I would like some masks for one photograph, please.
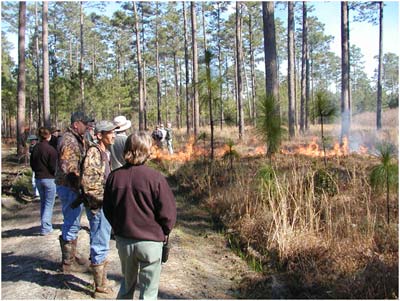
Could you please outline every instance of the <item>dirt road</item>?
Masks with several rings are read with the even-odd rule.
[[[60,268],[61,255],[58,237],[61,232],[62,217],[60,200],[56,199],[53,220],[55,230],[51,235],[44,237],[39,235],[39,202],[28,202],[24,204],[16,201],[14,197],[2,195],[2,280],[1,299],[91,299],[92,285],[92,278],[90,274],[75,273],[71,275],[62,274]],[[229,299],[246,298],[239,288],[243,279],[258,278],[257,274],[249,269],[246,263],[227,248],[224,237],[212,229],[210,219],[206,211],[183,201],[178,195],[178,222],[170,238],[172,245],[169,261],[163,265],[160,284],[159,299]],[[122,279],[119,260],[114,240],[110,240],[110,263],[109,278],[118,282]],[[85,214],[82,218],[83,229],[79,232],[78,249],[81,254],[87,256],[89,252],[89,246],[88,223]]]

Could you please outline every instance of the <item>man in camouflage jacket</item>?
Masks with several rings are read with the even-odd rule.
[[[111,234],[111,226],[105,217],[102,206],[103,201],[104,189],[107,178],[111,171],[110,164],[110,152],[106,149],[114,143],[115,137],[114,129],[119,128],[111,122],[107,121],[101,121],[96,123],[95,130],[95,137],[97,140],[97,144],[90,146],[87,151],[82,167],[82,179],[81,184],[87,216],[90,224],[90,254],[91,264],[95,285],[95,298],[100,298],[102,299],[112,297],[113,292],[111,288],[107,283],[106,273],[107,257],[109,250],[109,242]]]
[[[76,255],[77,249],[78,233],[80,229],[80,219],[83,208],[82,203],[77,206],[71,206],[79,196],[81,169],[81,164],[86,152],[87,144],[83,137],[86,130],[88,122],[93,120],[81,112],[75,112],[71,114],[71,124],[62,137],[58,145],[58,161],[56,171],[56,178],[55,182],[57,186],[57,194],[61,201],[63,217],[64,221],[62,227],[62,234],[59,238],[62,252],[62,267],[64,273],[75,271],[83,272],[88,270],[87,260],[79,259]]]

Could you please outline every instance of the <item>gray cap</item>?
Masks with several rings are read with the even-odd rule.
[[[95,133],[111,131],[120,127],[118,126],[117,126],[113,123],[109,121],[105,120],[103,120],[98,122],[97,121],[95,128]]]
[[[74,122],[80,121],[86,124],[89,122],[94,122],[94,119],[89,117],[82,112],[73,112],[71,115],[71,125]]]

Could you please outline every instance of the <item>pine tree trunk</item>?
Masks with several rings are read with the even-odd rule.
[[[84,56],[84,48],[83,29],[83,1],[81,1],[80,4],[80,57],[79,68],[80,88],[81,105],[83,113],[85,110],[85,105],[84,86],[83,72]]]
[[[218,6],[217,17],[217,26],[218,30],[217,34],[218,38],[217,46],[218,50],[218,63],[219,79],[220,83],[219,88],[220,111],[220,128],[222,131],[223,123],[223,97],[222,76],[222,63],[221,42],[221,11],[220,4],[218,1],[217,6]]]
[[[146,77],[146,63],[145,59],[142,58],[142,74],[143,82],[142,86],[143,96],[143,108],[144,112],[143,113],[144,125],[144,129],[147,130],[148,129],[147,118],[147,96]],[[142,21],[142,29],[141,34],[142,44],[141,42],[142,48],[142,52],[145,53],[145,41],[144,24],[143,19],[144,21],[144,16],[143,7],[142,9],[141,19]]]
[[[36,75],[37,95],[37,124],[41,126],[41,113],[42,115],[41,108],[42,106],[41,97],[40,72],[40,60],[39,39],[39,25],[38,18],[37,3],[39,2],[35,2],[35,51],[36,71]]]
[[[376,126],[378,130],[381,129],[382,125],[382,86],[383,66],[383,62],[382,64],[383,56],[383,2],[379,0],[379,52],[378,73],[377,94],[377,103],[376,122]]]
[[[134,27],[135,25],[136,41],[137,59],[138,81],[139,104],[139,130],[143,130],[145,129],[144,118],[144,109],[143,88],[142,63],[141,51],[140,38],[139,26],[138,21],[139,17],[138,15],[136,6],[136,2],[133,2],[134,18],[135,22]]]
[[[342,59],[342,81],[341,104],[341,123],[342,127],[341,132],[341,143],[343,142],[342,140],[344,137],[348,137],[349,131],[350,122],[349,117],[349,84],[350,80],[349,71],[349,53],[348,42],[349,38],[348,19],[348,2],[341,2],[341,27]]]
[[[274,2],[262,2],[263,14],[263,21],[264,43],[265,63],[266,85],[266,93],[273,96],[278,101],[278,93],[279,85],[278,81],[277,64],[276,41],[275,33],[274,10]],[[279,113],[280,111],[279,106],[277,109]]]
[[[243,57],[242,36],[242,2],[236,2],[236,44],[237,52],[236,50],[237,58],[237,71],[238,87],[237,91],[238,95],[238,112],[239,116],[238,120],[239,130],[239,139],[243,139],[244,129],[243,103],[242,97],[243,97],[242,87],[243,89],[242,76]]]
[[[25,139],[24,135],[25,125],[25,114],[26,96],[25,92],[26,84],[25,57],[25,39],[26,17],[26,2],[22,0],[19,4],[19,14],[18,37],[18,72],[17,95],[17,155],[20,156],[24,154],[26,150],[25,145]]]
[[[253,39],[253,38],[252,17],[250,13],[249,16],[249,45],[250,57],[251,87],[251,103],[252,113],[251,118],[254,126],[256,126],[256,104],[255,106],[256,98],[256,90],[255,81],[256,83],[255,76],[255,62],[254,58]]]
[[[295,64],[294,60],[295,56],[294,43],[294,2],[288,1],[288,43],[287,41],[288,48],[288,114],[289,132],[289,136],[292,137],[295,135],[294,120],[295,108],[294,110],[295,98],[295,88],[294,84],[295,74],[294,66]]]
[[[49,79],[49,61],[48,38],[48,1],[43,1],[42,22],[42,36],[43,58],[43,108],[44,126],[50,128],[51,124],[50,115],[50,102]]]
[[[306,130],[309,129],[309,119],[310,95],[311,94],[310,87],[310,48],[308,43],[307,41],[306,52],[306,92],[305,111],[305,128]]]
[[[180,104],[179,86],[178,75],[178,71],[177,54],[175,51],[173,54],[173,63],[174,71],[175,91],[176,109],[176,127],[180,128],[180,117],[179,119],[180,113],[180,109],[181,111]]]
[[[190,133],[190,107],[189,86],[189,60],[188,47],[187,26],[187,19],[186,12],[185,3],[183,0],[182,4],[183,8],[182,7],[183,12],[184,28],[184,41],[185,63],[185,89],[186,111],[186,134],[189,135]]]
[[[213,160],[214,158],[214,131],[213,110],[212,92],[211,87],[211,70],[210,66],[211,60],[211,54],[210,52],[206,50],[205,53],[206,71],[207,91],[208,100],[209,108],[210,128],[210,140],[211,148],[210,159]]]
[[[155,36],[156,42],[156,69],[157,87],[157,123],[161,125],[162,120],[161,115],[161,91],[160,72],[159,54],[158,39],[158,8],[159,4],[157,1],[156,6],[156,12],[157,10],[155,22],[156,22],[156,29],[155,33],[156,37]]]
[[[307,58],[308,38],[308,33],[307,10],[307,6],[306,1],[303,1],[303,13],[302,44],[302,49],[301,82],[301,92],[300,115],[300,131],[304,134],[306,126],[306,119],[305,121],[306,113],[305,115],[306,107],[305,109],[306,103],[306,80],[307,76],[306,71]]]
[[[193,82],[192,80],[193,88],[193,101],[194,111],[193,109],[194,136],[197,137],[199,129],[199,121],[200,117],[199,106],[198,81],[198,53],[196,37],[197,35],[197,29],[196,14],[195,3],[193,0],[191,3],[191,10],[192,32],[192,40],[193,62]]]
[[[167,64],[166,57],[164,54],[163,58],[164,66],[163,70],[164,72],[164,84],[165,106],[166,112],[165,119],[165,123],[169,122],[170,120],[170,112],[169,99],[167,96],[168,92],[167,73]],[[162,80],[161,82],[163,82]]]

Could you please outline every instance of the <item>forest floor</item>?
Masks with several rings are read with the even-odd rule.
[[[58,237],[61,233],[62,217],[60,200],[56,199],[53,217],[54,232],[47,236],[39,236],[40,202],[23,195],[16,197],[9,193],[9,183],[16,180],[23,166],[4,159],[6,152],[3,144],[2,177],[2,224],[2,274],[1,299],[92,299],[93,279],[90,274],[76,273],[65,275],[61,272],[61,254]],[[170,237],[172,248],[168,262],[163,264],[159,290],[159,299],[231,299],[246,298],[245,283],[260,281],[261,275],[251,270],[246,263],[230,249],[224,236],[213,228],[211,219],[207,211],[187,200],[173,187],[176,193],[178,209],[177,224]],[[110,262],[108,276],[117,283],[122,279],[120,264],[115,244],[115,240],[111,239],[109,258]],[[78,248],[80,255],[87,255],[89,251],[88,221],[84,213],[82,219],[82,228],[79,234]],[[119,283],[114,290],[119,289]]]

